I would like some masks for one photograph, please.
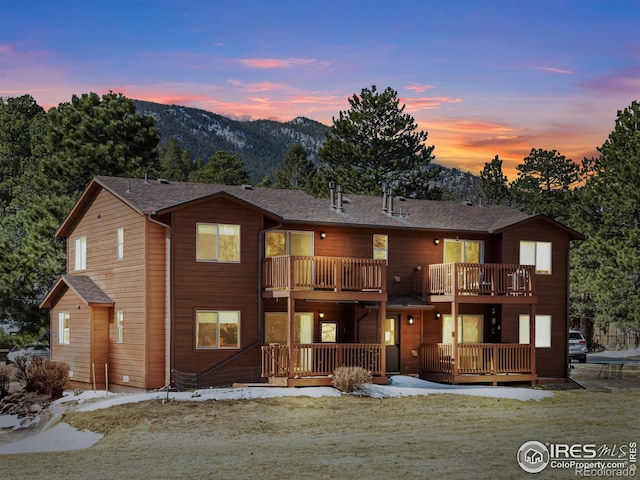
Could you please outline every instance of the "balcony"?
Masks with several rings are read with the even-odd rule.
[[[483,344],[458,344],[454,356],[452,344],[439,344],[422,344],[420,352],[422,378],[437,381],[456,384],[463,383],[488,383],[517,382],[524,381],[535,383],[537,376],[533,367],[532,349],[530,344],[487,343]]]
[[[420,295],[433,302],[447,302],[455,300],[462,303],[466,302],[483,303],[535,303],[535,267],[531,265],[506,264],[448,263],[428,265],[424,268],[420,267],[414,272],[413,288],[416,295]],[[471,299],[467,297],[481,297]]]
[[[262,377],[268,378],[270,383],[286,386],[321,385],[330,385],[335,369],[341,366],[355,366],[365,368],[380,383],[386,382],[382,360],[382,346],[378,344],[296,344],[291,348],[287,345],[268,345],[262,347]]]
[[[263,268],[263,280],[264,296],[269,297],[322,298],[386,300],[386,264],[385,260],[362,258],[329,257],[319,256],[278,256],[264,259]],[[335,294],[327,297],[329,291]]]

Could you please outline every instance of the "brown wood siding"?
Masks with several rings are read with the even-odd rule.
[[[536,348],[537,373],[539,377],[566,377],[567,362],[568,322],[568,257],[569,239],[567,233],[542,220],[537,220],[506,231],[502,234],[503,263],[519,263],[520,240],[552,242],[552,275],[535,274],[535,283],[538,299],[536,307],[536,315],[551,315],[551,348]],[[503,335],[503,342],[518,342],[518,314],[529,314],[528,306],[508,306],[504,305],[502,325]]]
[[[167,340],[169,327],[168,294],[169,265],[168,260],[169,236],[169,229],[153,222],[147,221],[147,277],[146,281],[147,291],[147,324],[146,328],[147,346],[147,378],[146,382],[147,388],[157,388],[169,384],[168,359],[168,349]]]
[[[420,360],[418,354],[420,350],[421,338],[421,312],[417,311],[403,310],[400,315],[400,340],[401,344],[400,357],[400,368],[402,374],[420,374]],[[414,324],[410,325],[408,321],[408,316],[412,316],[414,320]],[[388,310],[387,316],[394,313]]]
[[[258,338],[258,319],[259,275],[258,263],[259,259],[258,244],[259,233],[262,227],[262,216],[226,199],[218,198],[175,211],[172,216],[173,236],[171,253],[173,266],[171,283],[173,308],[172,337],[172,348],[173,368],[182,372],[201,372],[217,365],[262,340]],[[240,349],[221,349],[197,350],[195,340],[195,310],[231,310],[240,312]],[[217,224],[229,224],[240,225],[240,263],[196,262],[196,226],[199,222]],[[236,362],[249,362],[243,358]],[[258,353],[252,361],[260,358]],[[226,369],[233,368],[231,363]]]
[[[95,373],[91,371],[92,383],[95,375],[96,385],[102,387],[105,383],[106,373],[105,364],[108,364],[109,354],[109,323],[112,317],[113,308],[107,307],[91,307],[92,315],[92,323],[91,344],[92,354],[90,355],[91,369],[95,369]]]
[[[73,291],[67,290],[60,298],[51,312],[51,326],[50,337],[51,357],[52,361],[64,362],[68,364],[73,375],[71,380],[81,382],[91,383],[91,326],[91,309],[83,303]],[[69,312],[70,344],[59,344],[60,334],[58,327],[58,316],[60,312]]]
[[[145,279],[145,218],[117,199],[107,191],[101,190],[87,207],[84,215],[69,234],[68,245],[68,270],[71,275],[88,275],[115,303],[109,325],[109,383],[141,388],[151,387],[147,383],[147,355],[146,324]],[[87,236],[87,269],[83,271],[74,271],[74,239],[80,236]],[[115,312],[120,310],[124,311],[124,343],[116,343]],[[116,260],[117,246],[117,230],[120,226],[124,228],[124,259]]]

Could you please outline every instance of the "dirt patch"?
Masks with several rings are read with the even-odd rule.
[[[158,401],[118,406],[93,412],[70,414],[64,419],[75,427],[105,434],[104,438],[92,448],[80,451],[2,456],[4,471],[11,472],[11,478],[62,478],[69,479],[116,478],[139,479],[158,478],[171,479],[194,478],[240,479],[339,478],[487,478],[504,479],[521,478],[523,474],[516,462],[517,449],[526,441],[616,443],[637,441],[639,437],[638,370],[625,367],[622,379],[597,379],[598,372],[589,365],[578,365],[571,373],[585,382],[601,383],[601,389],[581,388],[554,392],[554,397],[539,401],[524,401],[445,394],[393,399],[375,399],[350,396],[317,398],[293,397],[276,399],[162,403]],[[574,475],[565,471],[544,471],[545,478],[568,478]]]

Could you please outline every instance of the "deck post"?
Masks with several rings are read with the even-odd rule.
[[[531,372],[535,377],[537,373],[536,364],[536,347],[535,343],[536,327],[535,328],[536,320],[535,322],[536,311],[535,304],[531,303],[529,306],[530,330],[530,344],[531,352],[530,351],[531,358]],[[536,382],[532,381],[532,386]]]
[[[452,331],[452,361],[451,372],[453,380],[453,384],[457,384],[456,378],[458,375],[458,368],[460,359],[458,355],[457,314],[457,305],[454,299],[451,303]],[[456,288],[455,283],[455,274],[454,277],[454,289]]]
[[[383,376],[386,376],[386,344],[385,333],[386,311],[386,301],[380,301],[379,318],[379,326],[381,349],[379,370],[382,372]]]
[[[294,365],[294,353],[295,329],[294,331],[295,323],[295,301],[292,297],[288,297],[287,302],[288,319],[289,323],[288,334],[288,378],[293,378],[295,370]]]

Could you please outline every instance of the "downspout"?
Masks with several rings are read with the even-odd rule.
[[[173,264],[171,260],[172,246],[172,228],[171,226],[153,218],[151,215],[158,214],[155,211],[147,215],[148,220],[161,226],[168,230],[169,238],[169,246],[168,253],[169,269],[166,287],[168,291],[166,295],[169,303],[169,313],[168,317],[165,321],[165,326],[168,337],[168,364],[164,374],[168,373],[168,380],[167,385],[171,386],[171,374],[173,362],[172,360],[173,350],[172,324],[173,312],[173,303],[172,299],[173,295],[173,290],[171,286],[171,280],[173,276]],[[167,345],[166,340],[164,345]]]
[[[264,253],[264,240],[266,232],[277,229],[282,228],[282,221],[279,224],[268,228],[264,228],[258,232],[258,313],[258,335],[255,342],[224,360],[205,370],[196,374],[197,380],[215,371],[256,347],[261,345],[263,341],[263,322],[264,322],[262,293],[263,285],[263,269],[262,269]]]

